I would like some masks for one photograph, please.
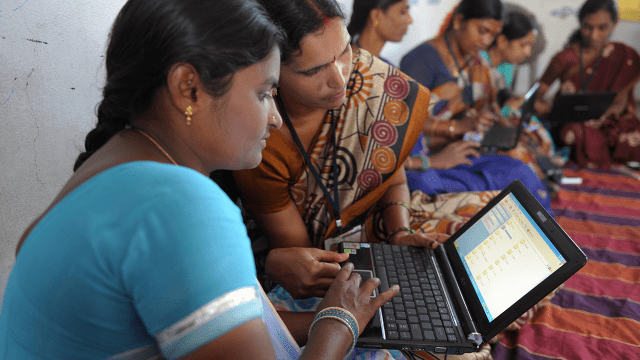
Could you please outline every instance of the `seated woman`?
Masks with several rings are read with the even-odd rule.
[[[435,105],[430,109],[430,116],[423,128],[423,133],[412,152],[413,157],[404,165],[410,170],[407,174],[409,185],[412,189],[419,189],[428,194],[477,190],[491,190],[502,189],[515,179],[521,180],[551,214],[550,197],[538,174],[523,162],[504,155],[479,155],[473,148],[479,144],[463,139],[466,133],[484,129],[497,120],[506,121],[500,117],[495,103],[498,90],[494,87],[489,66],[480,59],[478,51],[489,48],[501,31],[505,14],[500,0],[463,0],[454,11],[444,26],[441,35],[420,45],[403,57],[400,69],[431,90]]]
[[[614,0],[587,0],[581,8],[579,14],[580,28],[571,37],[566,48],[554,56],[550,64],[540,80],[539,100],[557,78],[561,83],[560,92],[565,93],[607,91],[619,91],[624,106],[620,107],[619,116],[607,116],[581,123],[568,124],[560,130],[560,138],[566,145],[573,146],[572,157],[581,167],[586,167],[607,169],[614,162],[640,161],[640,121],[636,114],[631,85],[640,72],[640,57],[634,49],[622,43],[608,41],[617,23],[618,17],[617,6]],[[548,109],[549,105],[540,107]]]
[[[253,0],[129,0],[120,11],[112,28],[106,58],[106,82],[98,112],[98,126],[86,135],[86,151],[78,156],[73,175],[47,210],[28,228],[17,246],[18,257],[7,284],[0,321],[0,356],[5,359],[276,359],[275,347],[285,338],[271,335],[263,318],[263,307],[249,243],[239,210],[207,176],[214,169],[242,169],[257,166],[269,132],[282,124],[271,95],[279,77],[280,55],[278,44],[284,35]],[[398,292],[397,287],[369,299],[379,280],[369,280],[360,287],[360,275],[350,273],[354,266],[347,264],[341,269],[319,308],[301,359],[342,359],[378,308]],[[326,320],[328,314],[345,321]],[[303,324],[303,331],[309,332],[310,321]]]
[[[297,249],[303,258],[307,250],[331,249],[337,235],[349,230],[361,229],[356,240],[366,242],[381,242],[432,247],[448,237],[426,233],[452,233],[498,192],[467,193],[462,196],[451,195],[433,199],[419,192],[410,197],[403,164],[416,141],[428,114],[429,91],[391,66],[362,49],[353,54],[343,15],[336,1],[316,0],[263,0],[264,5],[277,23],[286,28],[288,43],[283,54],[277,101],[280,112],[287,125],[272,131],[263,154],[263,161],[256,169],[233,172],[243,204],[265,233],[271,247]],[[282,287],[270,293],[269,297],[279,308],[300,311],[313,309],[321,299],[314,298],[294,301],[286,290],[297,291],[304,268],[297,261],[277,263],[269,272]],[[329,277],[320,275],[303,285],[313,290],[322,289]]]
[[[406,33],[409,25],[414,22],[409,12],[409,0],[384,0],[380,1],[360,0],[354,0],[353,4],[352,13],[347,29],[352,38],[352,48],[354,52],[362,48],[366,49],[370,53],[375,56],[380,57],[380,53],[386,42],[400,42]]]

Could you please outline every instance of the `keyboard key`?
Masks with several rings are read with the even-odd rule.
[[[457,342],[457,337],[454,335],[447,335],[447,338],[449,342]]]
[[[408,316],[413,316],[417,315],[417,312],[415,308],[406,308],[406,310],[405,310]]]
[[[443,321],[443,326],[448,327],[452,327],[453,325],[451,321]]]
[[[433,325],[436,326],[443,326],[443,324],[441,320],[439,319],[433,319],[432,322]]]
[[[427,315],[428,313],[428,311],[426,307],[422,306],[421,307],[417,307],[416,309],[418,314],[422,314]]]
[[[397,331],[387,331],[387,338],[390,339],[398,339],[399,337],[399,335]]]
[[[434,327],[434,331],[436,338],[437,341],[444,341],[446,342],[448,340],[446,334],[443,327]]]
[[[428,330],[424,330],[423,333],[424,339],[428,341],[432,341],[436,339],[434,331]]]
[[[405,307],[403,303],[398,303],[394,305],[394,310],[397,311],[404,311]]]
[[[455,334],[455,332],[453,328],[451,327],[445,327],[445,333],[450,334]]]
[[[407,316],[405,312],[397,312],[396,314],[396,318],[399,319],[406,320]]]
[[[441,314],[442,321],[443,320],[450,320],[450,315],[448,314]]]
[[[426,297],[425,296],[425,301],[429,304],[435,304],[436,302],[436,301],[433,297],[425,295]]]
[[[427,304],[427,307],[430,312],[436,312],[438,311],[438,307],[434,304]]]
[[[419,323],[418,317],[416,316],[408,316],[407,319],[408,323]]]
[[[399,332],[405,332],[409,331],[409,325],[407,324],[398,324],[397,327]]]
[[[411,301],[406,301],[409,300],[405,298],[405,307],[410,308],[414,308],[416,307],[415,302]]]
[[[432,324],[429,322],[424,322],[420,323],[420,324],[423,330],[432,330]]]
[[[430,312],[429,315],[430,316],[433,318],[437,318],[439,319],[441,314],[438,312]]]
[[[391,322],[395,321],[396,317],[393,315],[384,315],[383,318],[386,324],[386,322]]]
[[[414,340],[422,340],[422,331],[419,325],[417,324],[412,324],[411,327],[411,339]]]
[[[387,330],[397,330],[397,324],[392,322],[388,323],[386,323],[385,326]]]
[[[403,340],[411,340],[411,333],[409,332],[400,332],[400,338]]]
[[[420,315],[418,316],[420,320],[421,321],[430,321],[430,317],[427,315]]]

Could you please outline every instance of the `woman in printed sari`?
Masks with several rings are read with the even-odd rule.
[[[406,182],[403,164],[416,141],[428,113],[429,91],[394,68],[362,49],[353,55],[343,15],[336,0],[264,0],[263,4],[272,16],[287,32],[288,42],[284,49],[277,99],[280,113],[287,124],[279,130],[272,131],[263,154],[263,162],[255,169],[233,173],[243,204],[263,230],[272,248],[290,248],[292,261],[275,263],[268,261],[267,271],[281,286],[268,295],[277,308],[298,311],[311,311],[318,303],[319,297],[295,301],[285,289],[295,293],[300,286],[310,289],[304,293],[323,297],[323,290],[332,280],[329,263],[305,284],[301,279],[308,268],[300,259],[314,258],[306,262],[312,269],[324,266],[315,255],[323,256],[335,235],[360,228],[357,241],[436,247],[436,240],[442,241],[458,228],[498,192],[469,193],[459,197],[451,195],[433,199],[417,192],[411,199]],[[352,358],[387,358],[387,351],[369,352],[357,348]],[[403,358],[398,352],[393,352],[394,357]]]
[[[416,47],[401,60],[401,70],[431,90],[433,106],[430,110],[429,119],[425,122],[422,133],[407,163],[409,184],[412,189],[419,189],[428,194],[452,192],[502,189],[515,179],[521,180],[551,214],[549,194],[540,179],[544,174],[522,162],[535,163],[534,157],[516,159],[503,155],[480,155],[474,148],[479,146],[478,130],[482,131],[497,121],[502,121],[504,125],[512,125],[499,112],[495,103],[498,91],[494,86],[490,66],[479,57],[479,51],[489,47],[501,31],[505,14],[501,0],[483,0],[479,1],[463,0],[454,10],[443,26],[441,35]]]
[[[573,147],[573,158],[580,166],[605,169],[609,168],[612,162],[640,161],[640,121],[637,117],[633,99],[632,88],[627,86],[640,74],[640,57],[636,51],[627,45],[607,40],[617,24],[618,16],[617,7],[614,0],[587,0],[579,11],[580,28],[572,36],[566,49],[555,55],[546,71],[540,79],[541,87],[539,98],[548,90],[550,85],[558,78],[561,83],[560,92],[567,93],[601,91],[619,91],[624,104],[618,116],[605,116],[582,123],[574,123],[564,126],[560,132],[560,138],[564,143]],[[549,105],[541,107],[549,109]]]

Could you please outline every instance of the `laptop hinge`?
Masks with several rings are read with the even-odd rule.
[[[449,286],[453,288],[449,292],[455,299],[455,303],[459,305],[457,310],[461,317],[461,325],[468,340],[476,344],[476,346],[480,346],[483,342],[481,334],[478,331],[475,323],[472,318],[468,307],[462,295],[462,292],[456,279],[453,275],[454,273],[448,258],[444,250],[444,245],[439,245],[435,250],[442,261],[440,262],[445,268],[442,275],[445,276]]]

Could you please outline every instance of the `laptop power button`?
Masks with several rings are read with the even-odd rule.
[[[447,347],[435,347],[434,352],[437,353],[446,353],[447,351]]]

